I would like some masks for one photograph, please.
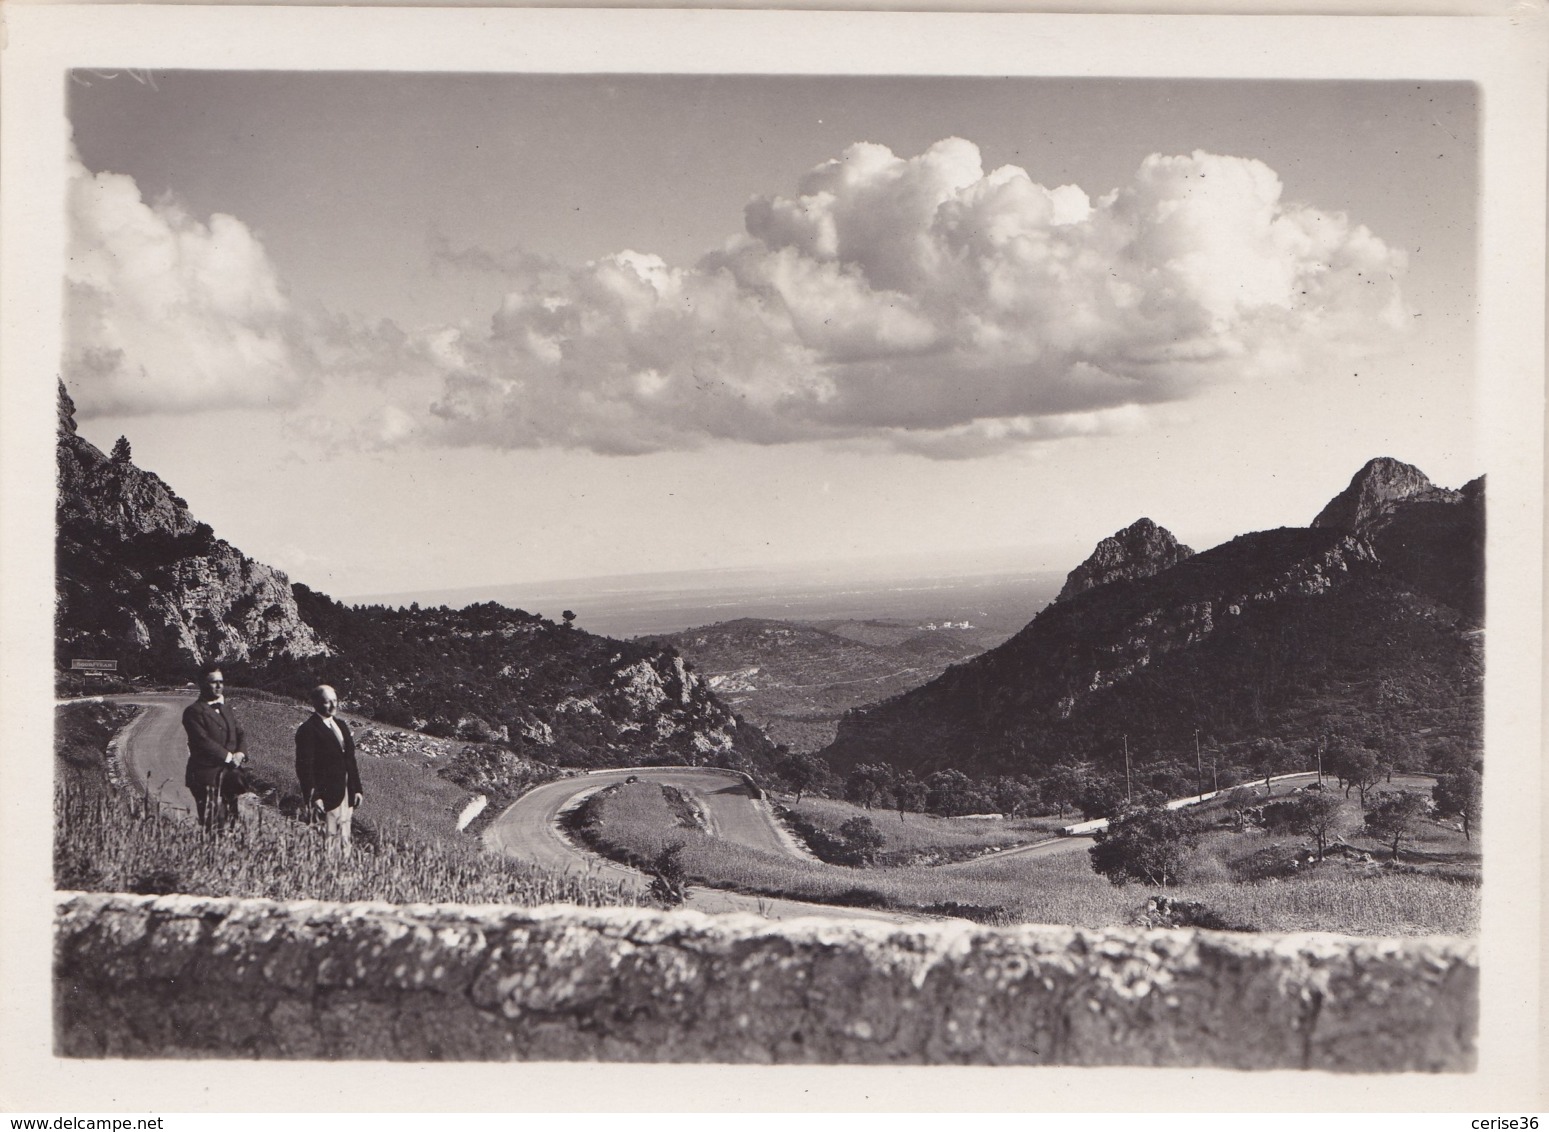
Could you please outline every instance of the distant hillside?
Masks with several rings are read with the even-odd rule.
[[[1146,573],[1072,587],[1008,642],[910,692],[847,714],[825,756],[841,771],[862,763],[885,762],[920,773],[951,767],[978,774],[1040,772],[1055,763],[1089,760],[1102,770],[1121,768],[1124,743],[1140,760],[1193,762],[1195,737],[1222,766],[1244,758],[1255,740],[1271,739],[1305,753],[1331,734],[1357,744],[1403,749],[1409,759],[1477,757],[1480,738],[1484,508],[1482,479],[1456,492],[1435,488],[1418,470],[1387,459],[1368,464],[1315,527],[1258,532]]]
[[[838,720],[847,709],[921,685],[956,663],[1006,638],[1006,633],[982,630],[963,622],[925,625],[890,620],[801,622],[746,618],[650,638],[681,653],[721,697],[766,730],[772,738],[796,751],[816,750],[833,740]]]
[[[761,768],[774,747],[758,729],[741,721],[676,653],[660,646],[601,637],[491,602],[459,610],[344,606],[299,584],[295,591],[303,617],[321,631],[337,651],[328,661],[277,661],[254,669],[252,679],[265,686],[296,691],[324,679],[339,686],[358,709],[384,721],[435,735],[498,743],[526,756],[562,766],[592,767],[660,763]]]
[[[315,682],[333,683],[350,709],[434,735],[497,743],[514,754],[507,767],[496,752],[464,776],[494,789],[525,767],[524,758],[574,767],[666,762],[754,768],[765,765],[774,747],[757,728],[741,722],[671,650],[603,637],[490,603],[461,610],[344,606],[241,554],[195,518],[166,483],[133,463],[127,440],[108,457],[75,433],[74,406],[61,384],[58,440],[56,665],[67,671],[72,658],[115,659],[123,676],[187,682],[200,662],[218,660],[231,680],[304,698]]]

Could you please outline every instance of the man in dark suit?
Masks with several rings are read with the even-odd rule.
[[[201,697],[184,710],[183,721],[189,748],[189,758],[185,772],[185,784],[193,795],[200,823],[207,830],[221,830],[235,823],[237,815],[237,799],[246,787],[239,769],[245,761],[243,730],[224,700],[224,682],[222,670],[217,665],[207,665],[201,672]]]
[[[350,845],[352,815],[363,799],[353,740],[348,724],[336,717],[338,701],[334,688],[321,684],[311,692],[315,712],[299,726],[295,734],[297,776],[309,817],[323,816],[328,842],[344,846]]]

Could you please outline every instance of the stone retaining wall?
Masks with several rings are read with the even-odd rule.
[[[111,894],[62,894],[56,916],[56,1052],[71,1057],[214,1057],[1211,1066],[1215,1067],[1457,1071],[1473,1068],[1477,1021],[1477,970],[1474,946],[1464,939],[1372,940],[1322,935],[1263,936],[1193,931],[1035,927],[993,929],[957,922],[899,925],[832,919],[781,922],[687,912],[321,903]]]

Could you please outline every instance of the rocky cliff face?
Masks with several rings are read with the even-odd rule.
[[[1056,761],[1107,760],[1125,743],[1173,757],[1186,749],[1192,764],[1195,730],[1230,757],[1235,745],[1268,736],[1295,745],[1335,727],[1360,735],[1403,734],[1477,750],[1481,683],[1480,615],[1483,604],[1483,486],[1458,491],[1436,488],[1421,473],[1393,462],[1373,461],[1316,527],[1257,532],[1157,569],[1125,577],[1124,531],[1072,575],[1073,585],[1010,641],[909,693],[848,714],[826,755],[840,771],[862,762],[887,762],[922,774],[947,767],[982,773],[1034,773]],[[1161,541],[1140,530],[1142,547],[1159,547]]]
[[[1192,549],[1179,543],[1171,533],[1148,518],[1141,518],[1130,526],[1099,542],[1092,555],[1070,573],[1056,600],[1065,600],[1113,581],[1146,577],[1168,568],[1193,555]]]
[[[1401,503],[1455,503],[1461,500],[1461,492],[1435,486],[1420,469],[1388,457],[1379,457],[1368,462],[1352,479],[1348,487],[1333,499],[1314,519],[1311,525],[1316,528],[1329,528],[1349,532],[1365,532],[1381,520],[1392,515]]]
[[[718,701],[703,678],[688,669],[681,657],[668,652],[659,652],[613,670],[601,707],[597,709],[621,721],[621,730],[643,734],[662,743],[684,745],[701,759],[732,754],[738,729],[735,717]]]
[[[76,433],[73,403],[61,384],[57,448],[57,652],[64,665],[73,655],[120,659],[123,672],[181,673],[205,660],[264,662],[279,657],[299,658],[327,654],[328,645],[301,619],[286,576],[246,557],[194,518],[183,501],[160,478],[125,459],[112,459]]]

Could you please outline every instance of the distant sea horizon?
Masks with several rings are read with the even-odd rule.
[[[969,567],[946,568],[924,556],[906,563],[840,563],[768,568],[732,568],[655,572],[341,597],[345,604],[460,608],[487,600],[559,621],[565,610],[575,611],[579,627],[608,637],[625,638],[671,633],[743,617],[810,622],[853,620],[909,621],[923,625],[968,622],[976,627],[1014,632],[1057,594],[1069,567],[1051,570],[1040,562],[1010,569],[1007,564],[1013,550],[985,556]]]

